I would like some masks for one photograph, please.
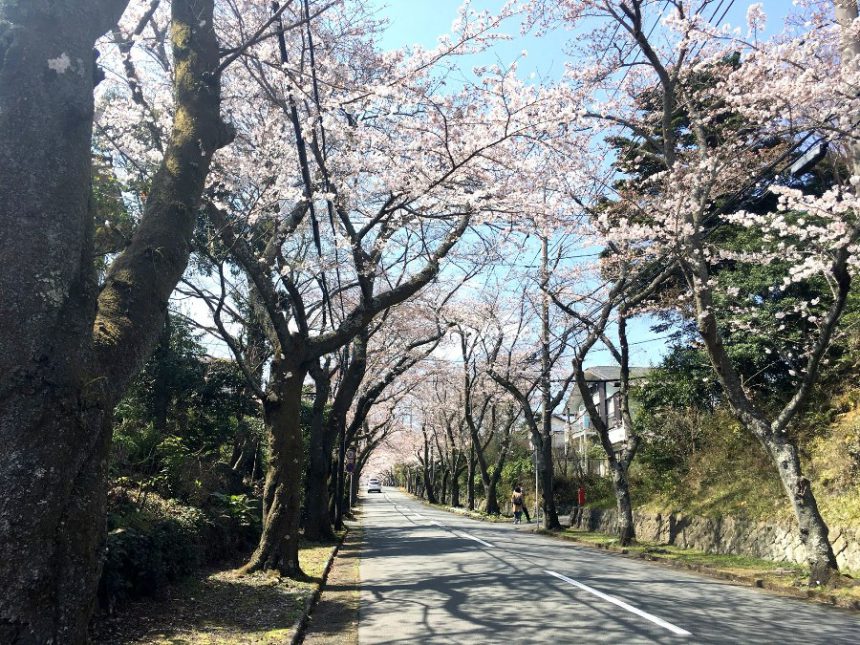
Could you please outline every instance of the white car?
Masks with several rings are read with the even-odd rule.
[[[381,493],[381,484],[378,478],[371,478],[368,483],[367,493],[371,493],[374,492]]]

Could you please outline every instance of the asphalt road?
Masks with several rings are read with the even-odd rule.
[[[785,598],[645,562],[620,557],[530,533],[527,525],[485,523],[429,508],[389,488],[382,494],[367,495],[363,508],[363,540],[360,565],[361,597],[359,616],[359,644],[404,643],[752,643],[860,643],[860,613]]]

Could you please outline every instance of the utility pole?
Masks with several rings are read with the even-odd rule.
[[[549,303],[549,279],[548,236],[545,230],[541,237],[541,325],[541,380],[542,410],[541,429],[542,437],[541,448],[543,453],[540,460],[541,465],[545,470],[552,463],[547,460],[547,452],[552,450],[551,445],[552,440],[550,398],[551,400],[551,375]],[[544,474],[544,495],[552,495],[552,489],[546,486],[552,473]],[[536,509],[536,516],[539,522],[538,512]],[[546,517],[547,504],[544,508]],[[538,470],[536,462],[536,475]]]
[[[539,481],[538,458],[538,446],[536,442],[534,446],[535,476],[535,486],[534,509],[535,522],[538,527],[540,527],[539,502]]]

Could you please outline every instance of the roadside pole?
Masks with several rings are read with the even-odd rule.
[[[538,458],[538,452],[537,445],[534,443],[535,484],[534,507],[534,512],[535,522],[538,527],[540,527],[539,502],[539,481]]]

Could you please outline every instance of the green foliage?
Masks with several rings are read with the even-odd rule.
[[[106,256],[122,251],[129,242],[135,227],[135,222],[123,198],[124,187],[118,180],[109,165],[96,156],[93,161],[91,201],[91,208],[93,215],[93,237],[97,271],[104,271],[107,266]]]
[[[257,540],[259,526],[245,517],[250,503],[242,500],[232,500],[227,504],[234,504],[233,510],[226,512],[221,504],[216,504],[210,512],[166,500],[154,494],[115,486],[109,496],[109,508],[107,546],[99,594],[101,605],[109,609],[118,601],[156,593],[164,585],[178,580],[206,563],[214,562],[248,547]]]
[[[212,493],[213,504],[212,511],[219,513],[220,517],[234,521],[244,527],[252,527],[258,530],[261,528],[261,501],[246,494],[240,494],[232,495],[220,493]]]
[[[111,465],[113,476],[124,476],[165,496],[205,505],[211,492],[234,494],[242,491],[235,478],[254,477],[252,470],[262,462],[262,425],[259,421],[259,407],[247,389],[243,373],[230,361],[208,358],[188,323],[178,316],[169,315],[159,345],[115,411],[116,421]],[[229,469],[241,454],[245,456],[242,472],[234,473]]]
[[[553,483],[553,491],[555,502],[561,513],[565,513],[578,504],[578,490],[580,486],[584,486],[586,497],[586,507],[601,509],[615,507],[616,503],[612,483],[610,478],[594,474],[586,474],[587,475],[569,477],[555,476]]]
[[[531,456],[522,456],[524,457],[510,458],[504,466],[502,472],[501,480],[512,487],[516,485],[531,482],[534,478],[534,465]]]
[[[790,516],[790,510],[775,469],[761,445],[735,421],[730,412],[721,407],[713,411],[692,416],[686,420],[697,433],[689,453],[679,457],[679,450],[665,437],[646,436],[640,454],[630,471],[631,489],[635,503],[657,511],[677,511],[709,517],[732,515],[754,519],[784,519]]]
[[[114,487],[109,498],[109,531],[101,592],[102,606],[109,607],[120,600],[154,593],[166,583],[174,582],[204,564],[231,557],[249,548],[258,539],[261,520],[260,501],[251,496],[253,479],[262,475],[263,431],[259,407],[248,391],[244,377],[231,361],[208,358],[191,327],[180,316],[169,314],[159,345],[115,411],[115,427],[110,466]]]

